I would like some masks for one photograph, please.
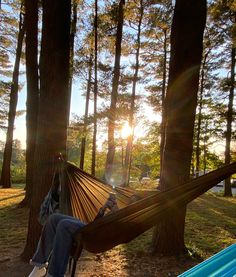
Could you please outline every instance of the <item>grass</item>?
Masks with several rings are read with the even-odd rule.
[[[191,203],[188,206],[186,218],[185,233],[185,243],[189,251],[188,253],[199,260],[204,260],[230,245],[236,242],[236,197],[231,197],[227,198],[223,197],[219,194],[208,192],[195,200]],[[152,237],[152,231],[151,229],[128,244],[120,246],[128,255],[135,251],[144,251],[149,248]]]
[[[14,185],[13,188],[7,189],[0,189],[0,219],[1,223],[0,228],[0,246],[1,244],[0,253],[0,262],[9,259],[13,255],[20,254],[23,249],[26,237],[27,229],[28,214],[28,210],[24,208],[18,208],[18,204],[24,197],[24,185]]]
[[[234,197],[227,198],[208,192],[208,193],[200,197],[191,203],[187,212],[186,223],[186,244],[189,249],[193,252],[204,259],[210,256],[228,246],[236,242],[236,215],[235,211],[236,207],[236,198]]]
[[[236,242],[236,197],[225,198],[209,192],[198,198],[189,205],[187,210],[185,239],[186,245],[191,253],[201,259],[205,259],[226,247]],[[23,185],[17,185],[10,189],[0,189],[0,219],[1,223],[0,228],[0,262],[14,255],[19,254],[23,251],[27,232],[28,210],[24,208],[18,208],[18,203],[23,199],[24,195]],[[129,255],[135,252],[145,251],[150,245],[152,230],[150,230],[126,245],[120,245],[115,249]]]

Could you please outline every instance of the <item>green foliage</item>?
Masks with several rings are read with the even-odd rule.
[[[86,137],[85,160],[84,163],[84,170],[88,172],[89,174],[91,171],[92,149],[92,129],[89,125],[85,134],[83,128],[83,124],[80,119],[76,118],[75,118],[71,125],[69,129],[67,141],[67,150],[68,160],[74,163],[79,167],[80,161],[81,147],[82,139],[85,135]],[[98,164],[102,164],[103,163],[97,162]],[[99,158],[99,153],[97,153],[97,154]]]
[[[212,170],[216,169],[220,167],[224,164],[222,159],[220,159],[219,155],[218,155],[214,153],[209,153],[211,152],[207,153],[207,161],[206,163],[207,169],[211,171]]]
[[[10,82],[0,81],[0,129],[6,129],[6,124],[8,116],[8,112],[9,96],[11,84]]]
[[[209,2],[207,25],[204,37],[204,47],[202,65],[199,84],[199,92],[198,107],[196,117],[195,139],[194,146],[194,151],[196,148],[197,139],[199,139],[200,151],[200,170],[216,168],[222,163],[224,154],[222,149],[225,143],[227,118],[228,95],[231,86],[230,73],[231,61],[232,35],[232,24],[235,20],[233,13],[233,1],[221,1],[215,0]],[[235,136],[235,127],[232,123],[232,143]],[[235,116],[235,112],[233,112],[233,119]],[[221,147],[221,152],[218,151]]]
[[[145,138],[146,139],[138,139],[135,143],[133,147],[133,164],[134,168],[138,168],[140,171],[140,176],[137,177],[139,177],[146,176],[144,175],[149,176],[153,178],[157,178],[160,174],[160,150],[159,139],[160,139],[158,135],[160,132],[160,128],[159,124],[155,123],[151,124],[150,129]]]
[[[1,21],[0,28],[0,80],[1,78],[0,85],[0,129],[6,129],[7,125],[8,114],[9,106],[9,96],[12,84],[12,79],[13,69],[14,63],[13,62],[16,51],[17,40],[19,29],[19,16],[21,5],[21,1],[8,1],[3,3],[0,12]]]
[[[20,183],[25,183],[26,170],[25,155],[25,150],[23,150],[21,146],[21,142],[18,140],[13,140],[12,154],[11,169],[11,179],[13,184]],[[2,145],[0,147],[0,169],[2,168],[3,156],[3,151],[5,144],[4,142],[1,142]]]
[[[17,183],[20,184],[25,184],[25,178],[26,172],[25,161],[23,164],[23,161],[20,165],[19,163],[16,165],[12,165],[11,169],[11,173],[12,183],[17,184]]]

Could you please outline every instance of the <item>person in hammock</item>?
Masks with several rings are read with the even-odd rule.
[[[67,265],[73,244],[73,235],[84,227],[86,224],[79,220],[70,216],[58,213],[54,213],[48,217],[43,227],[40,239],[35,253],[30,261],[30,264],[35,266],[29,276],[30,277],[39,277],[43,276],[47,273],[46,277],[63,277],[66,271]],[[118,209],[115,196],[114,194],[111,194],[104,205],[100,209],[95,219],[101,217],[108,211],[113,211]],[[48,272],[46,271],[48,266]],[[48,262],[50,258],[50,262]]]

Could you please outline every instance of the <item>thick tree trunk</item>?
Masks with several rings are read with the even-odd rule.
[[[52,183],[54,168],[55,156],[61,153],[65,156],[66,150],[66,146],[67,128],[69,92],[68,93],[69,81],[70,23],[71,5],[70,1],[66,0],[43,0],[43,17],[42,40],[40,67],[40,93],[38,123],[34,169],[34,183],[29,220],[27,240],[23,255],[25,259],[31,257],[36,248],[37,242],[41,231],[41,227],[37,220],[40,206]]]
[[[115,149],[114,134],[115,130],[116,110],[116,106],[118,93],[118,89],[120,74],[120,70],[121,48],[122,36],[123,28],[124,14],[124,10],[125,0],[120,0],[119,6],[118,17],[117,31],[116,40],[115,61],[113,79],[112,85],[111,100],[110,108],[108,118],[108,150],[106,159],[105,172],[105,176],[104,176],[106,181],[109,182],[111,177],[113,164],[115,153]]]
[[[163,155],[163,162],[161,176],[161,189],[166,190],[176,185],[180,185],[189,179],[193,142],[193,135],[195,115],[197,103],[197,96],[200,66],[201,63],[203,34],[206,20],[206,0],[201,0],[197,1],[191,0],[177,0],[176,2],[171,33],[171,54],[169,74],[169,79],[166,97],[166,114],[165,145]],[[175,210],[169,217],[162,221],[158,229],[158,233],[154,232],[153,241],[153,252],[167,255],[177,255],[185,252],[186,248],[184,242],[184,229],[186,208]]]
[[[233,47],[231,51],[231,72],[230,89],[228,106],[227,117],[227,123],[226,138],[225,157],[225,163],[226,165],[230,163],[231,159],[231,155],[230,151],[232,132],[233,111],[233,109],[234,91],[235,73],[235,56],[236,48]],[[230,177],[225,180],[225,183],[224,196],[232,196],[232,192],[231,183]]]
[[[6,137],[6,141],[4,150],[1,176],[0,185],[4,188],[11,188],[11,176],[10,171],[11,167],[12,149],[13,138],[14,124],[16,114],[16,110],[18,98],[18,89],[19,71],[20,61],[22,50],[22,46],[25,33],[25,26],[24,17],[22,13],[20,13],[19,27],[19,31],[18,35],[16,52],[15,61],[12,80],[10,95],[9,111],[8,116],[8,125]]]
[[[26,133],[27,131],[26,140],[26,192],[24,200],[20,204],[20,206],[29,206],[32,193],[33,178],[34,160],[35,147],[37,128],[38,104],[39,96],[38,63],[37,59],[38,59],[38,0],[25,0],[25,12],[26,34],[26,68],[27,90],[26,117]]]

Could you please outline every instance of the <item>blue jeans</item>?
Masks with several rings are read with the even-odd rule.
[[[70,216],[59,214],[54,214],[49,217],[44,226],[42,232],[36,251],[32,259],[32,263],[39,266],[46,263],[50,257],[48,273],[54,277],[63,277],[66,271],[68,261],[73,242],[73,236],[75,233],[86,225],[77,219]]]

